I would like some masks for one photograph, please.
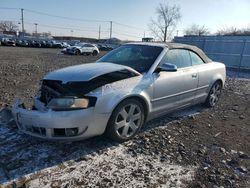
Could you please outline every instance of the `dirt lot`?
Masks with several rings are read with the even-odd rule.
[[[8,104],[12,102],[13,99],[21,97],[22,99],[30,97],[34,95],[37,90],[39,86],[39,80],[47,73],[53,70],[67,66],[84,63],[94,62],[94,61],[105,53],[100,53],[97,57],[91,56],[76,56],[64,55],[60,53],[60,49],[49,49],[35,48],[1,47],[0,45],[0,78],[1,76],[0,84],[1,86],[0,91],[2,94],[0,97],[0,106],[6,103]]]
[[[250,80],[236,80],[228,79],[219,104],[215,108],[207,109],[199,106],[153,120],[147,123],[139,135],[134,139],[122,144],[113,143],[102,136],[79,142],[69,143],[50,142],[36,139],[21,134],[13,124],[0,123],[0,187],[126,187],[250,187]],[[41,49],[0,47],[0,106],[12,103],[15,98],[20,98],[28,100],[35,94],[39,86],[38,84],[43,75],[49,71],[70,65],[91,62],[100,57],[84,56],[71,56],[61,55],[57,49]]]

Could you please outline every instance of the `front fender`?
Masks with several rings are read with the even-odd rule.
[[[121,94],[123,93],[117,93],[115,96],[114,94],[110,95],[103,96],[100,100],[98,100],[95,107],[95,111],[98,113],[109,113],[111,114],[118,104],[120,104],[123,100],[134,97],[138,98],[144,102],[144,103],[147,107],[148,112],[150,112],[152,108],[151,106],[150,99],[150,98],[146,92],[142,92],[140,93],[127,93]]]

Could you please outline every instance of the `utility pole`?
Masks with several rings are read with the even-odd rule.
[[[110,21],[110,40],[112,37],[112,21]]]
[[[39,24],[35,23],[34,22],[35,28],[35,33],[37,37],[38,32],[37,29],[37,25]]]
[[[179,30],[176,31],[176,36],[178,36]]]
[[[99,41],[101,37],[101,25],[99,25]]]
[[[24,34],[24,23],[23,10],[25,9],[21,8],[21,15],[22,27],[22,31]]]
[[[145,38],[145,30],[144,33],[143,38]]]

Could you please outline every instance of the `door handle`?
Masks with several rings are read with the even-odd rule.
[[[197,74],[195,73],[196,74],[192,74],[192,78],[197,78]]]

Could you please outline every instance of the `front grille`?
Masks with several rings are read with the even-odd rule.
[[[46,136],[46,129],[42,127],[37,127],[31,126],[29,127],[25,127],[25,131],[32,132],[30,133],[36,134],[42,136]]]

